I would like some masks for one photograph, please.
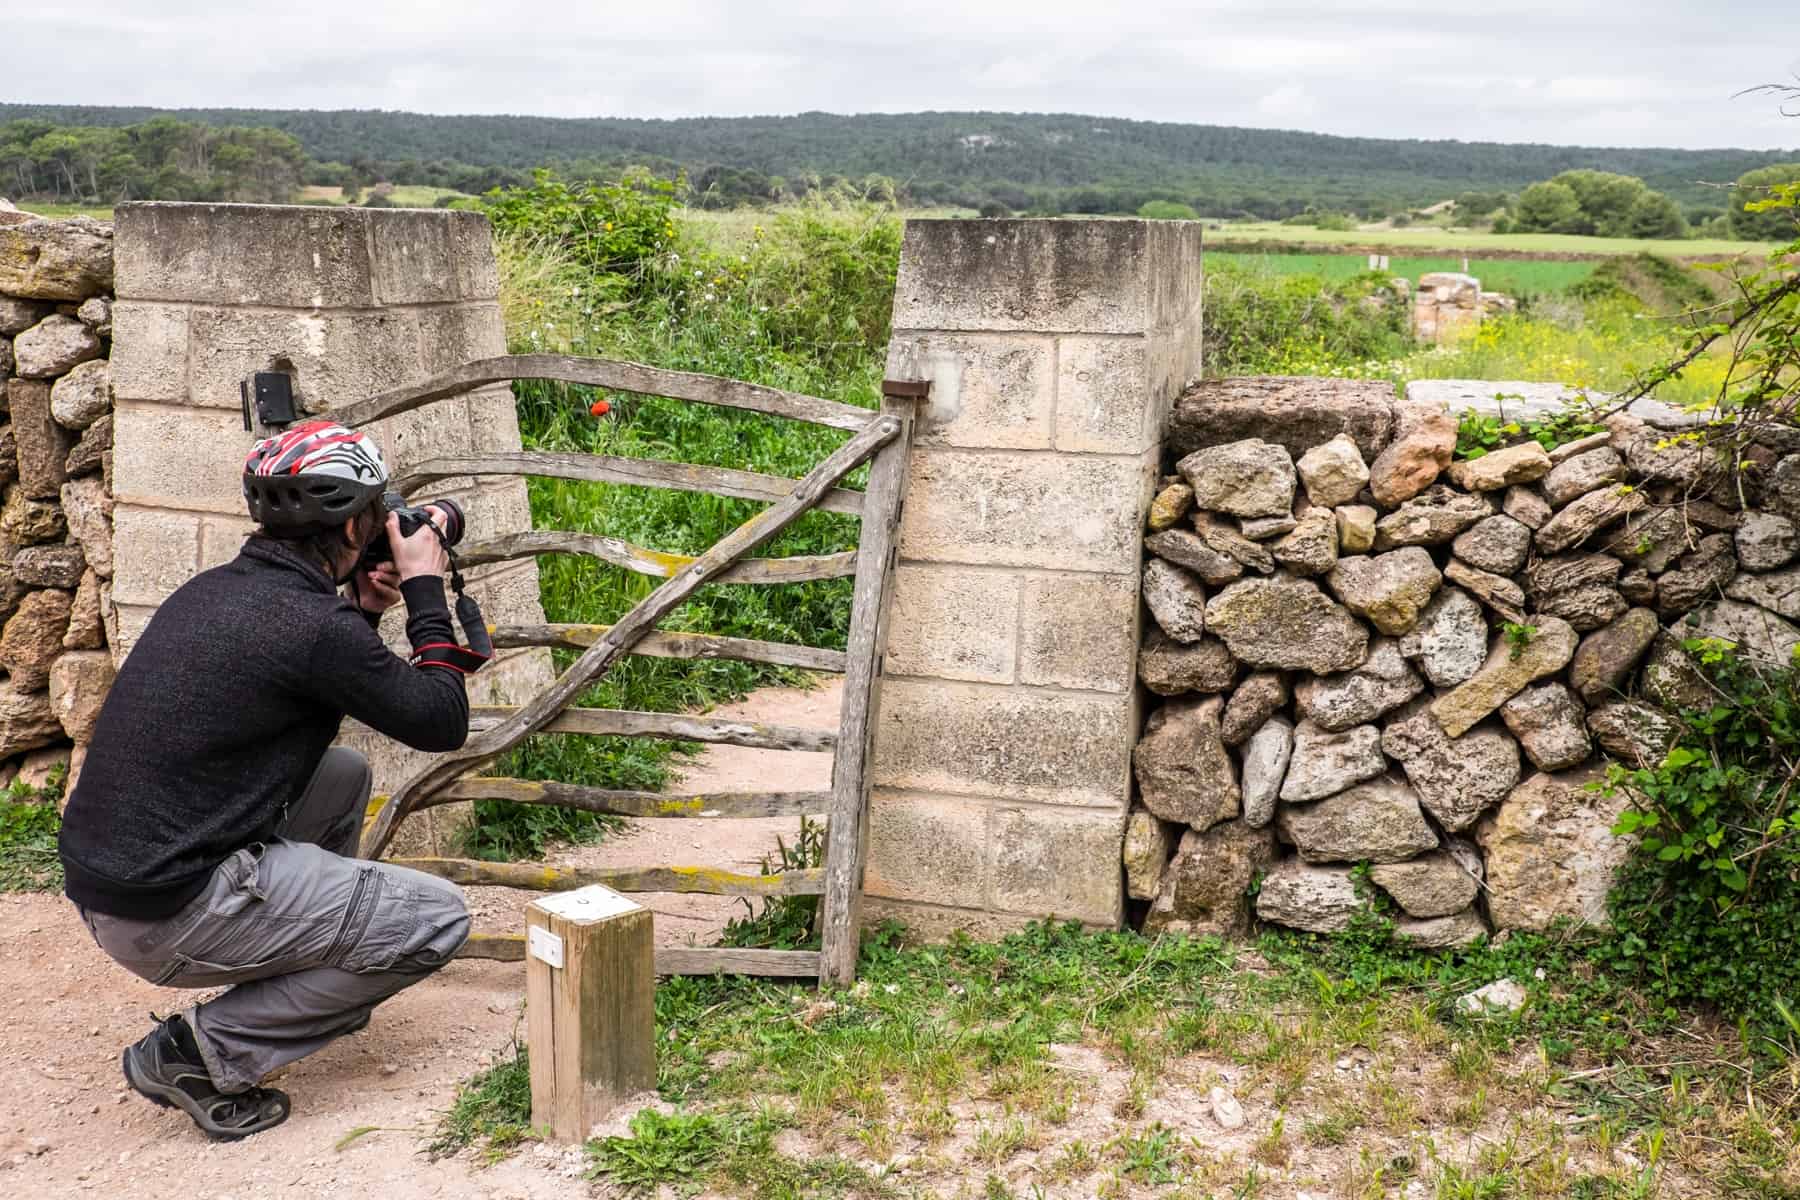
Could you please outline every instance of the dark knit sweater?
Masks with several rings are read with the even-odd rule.
[[[241,847],[270,838],[285,808],[307,784],[346,714],[421,751],[446,751],[459,747],[467,737],[468,703],[461,673],[441,666],[413,666],[386,647],[362,611],[340,596],[323,570],[280,542],[253,536],[234,561],[195,576],[164,602],[132,649],[102,708],[84,766],[63,820],[59,844],[69,898],[85,908],[126,918],[151,919],[172,915],[203,889],[214,868]],[[442,579],[421,576],[400,585],[408,610],[407,634],[414,648],[454,640]]]

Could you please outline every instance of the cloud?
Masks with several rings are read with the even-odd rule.
[[[1732,98],[1750,84],[1795,77],[1800,20],[1786,0],[1736,0],[1728,14],[1699,0],[1525,0],[1500,8],[1422,0],[1343,0],[1339,3],[1141,0],[1113,7],[1053,0],[898,0],[867,6],[804,0],[663,0],[651,5],[392,0],[235,0],[87,0],[7,12],[7,99],[28,102],[210,107],[406,108],[420,111],[653,116],[983,109],[1078,112],[1110,117],[1309,129],[1344,135],[1646,145],[1800,147],[1800,121],[1783,118],[1769,97]]]

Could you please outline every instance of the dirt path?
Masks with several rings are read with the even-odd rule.
[[[166,1013],[190,1003],[195,994],[151,987],[105,959],[61,896],[0,895],[0,994],[11,999],[0,1042],[0,1195],[28,1197],[101,1196],[153,1200],[251,1200],[262,1197],[377,1196],[384,1200],[448,1197],[527,1200],[585,1194],[579,1159],[538,1146],[491,1168],[463,1156],[432,1163],[418,1152],[461,1080],[490,1062],[521,1026],[524,974],[519,964],[460,961],[378,1009],[367,1030],[285,1070],[275,1082],[294,1096],[295,1115],[280,1128],[233,1146],[210,1144],[182,1115],[155,1108],[125,1089],[118,1067],[119,1050],[147,1030],[149,1012]],[[713,864],[753,869],[796,824],[792,819],[636,822],[629,835],[557,856],[557,862],[588,865]],[[717,747],[697,760],[679,786],[685,790],[828,787],[830,757]],[[659,945],[708,944],[741,904],[715,897],[649,896]],[[808,691],[770,690],[718,711],[720,716],[824,727],[836,725],[837,686]],[[521,930],[526,897],[503,889],[470,889],[478,929]],[[366,1125],[377,1127],[340,1151],[333,1147],[347,1135]]]

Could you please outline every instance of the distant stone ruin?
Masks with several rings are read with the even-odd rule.
[[[1515,310],[1516,302],[1512,297],[1496,292],[1483,292],[1479,279],[1471,275],[1451,272],[1434,272],[1422,275],[1413,302],[1413,333],[1418,340],[1438,344],[1451,341],[1492,314]]]

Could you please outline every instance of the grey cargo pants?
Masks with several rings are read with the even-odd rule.
[[[226,1093],[246,1090],[278,1067],[317,1051],[336,1038],[362,1028],[375,1005],[440,968],[467,939],[470,921],[458,887],[413,870],[353,858],[372,781],[367,761],[353,750],[328,749],[313,778],[276,830],[275,841],[242,848],[216,868],[205,891],[171,918],[142,922],[84,910],[83,917],[103,951],[135,974],[162,987],[206,988],[230,985],[226,992],[189,1010],[189,1019],[213,1084]]]

